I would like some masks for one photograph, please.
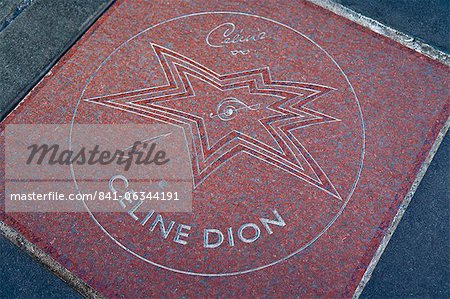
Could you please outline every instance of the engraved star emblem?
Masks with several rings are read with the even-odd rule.
[[[325,173],[293,132],[302,127],[340,121],[334,118],[305,106],[335,89],[318,84],[272,80],[269,67],[227,74],[219,74],[187,57],[156,44],[152,45],[167,81],[164,85],[87,98],[83,101],[106,106],[182,127],[187,138],[191,156],[194,188],[198,187],[208,176],[237,155],[247,154],[284,171],[324,191],[338,199],[342,199]]]

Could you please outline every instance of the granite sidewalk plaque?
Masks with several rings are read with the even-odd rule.
[[[137,3],[117,2],[83,37],[2,123],[2,144],[9,126],[20,124],[57,124],[68,126],[67,140],[70,145],[82,124],[99,125],[154,126],[161,129],[158,136],[183,136],[168,142],[179,146],[179,155],[189,171],[189,184],[183,186],[192,196],[192,210],[174,212],[143,208],[142,202],[120,201],[122,212],[93,210],[87,203],[85,210],[57,212],[8,212],[9,189],[8,155],[2,150],[3,222],[18,231],[95,290],[108,297],[187,296],[253,296],[352,297],[416,178],[440,132],[444,132],[449,114],[448,67],[310,3],[283,4],[248,2],[236,5],[183,2]],[[125,178],[122,174],[110,178],[108,187],[117,179],[141,193],[149,192],[143,184],[155,175],[150,172]],[[57,168],[63,178],[79,187],[76,168],[65,165]],[[179,180],[178,173],[168,172],[167,184]],[[119,143],[128,137],[122,132],[108,141]],[[32,187],[37,181],[27,176],[21,183]],[[92,138],[107,138],[96,130],[91,130]],[[142,128],[142,140],[151,134]]]

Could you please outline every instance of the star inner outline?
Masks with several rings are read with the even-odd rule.
[[[341,200],[343,200],[328,177],[304,146],[293,133],[296,129],[309,126],[340,121],[336,118],[306,107],[310,103],[331,92],[334,88],[318,84],[286,81],[273,81],[268,67],[221,75],[187,57],[161,46],[151,43],[153,49],[167,81],[165,85],[87,98],[84,101],[122,110],[182,127],[186,135],[191,156],[194,186],[194,190],[211,174],[232,158],[241,153],[246,153],[287,172]],[[250,94],[270,96],[272,101],[263,107],[274,114],[257,120],[280,148],[276,149],[242,132],[232,131],[212,145],[210,144],[204,118],[187,112],[164,106],[164,102],[181,100],[197,96],[188,76],[193,76],[221,91],[227,91],[246,88]]]

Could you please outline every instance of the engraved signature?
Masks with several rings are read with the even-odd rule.
[[[261,31],[251,34],[244,33],[244,28],[240,29],[236,29],[236,25],[230,22],[226,22],[215,27],[207,34],[206,39],[206,43],[210,46],[216,48],[224,47],[227,45],[232,45],[237,46],[248,43],[260,41],[266,38],[266,32]],[[247,49],[236,49],[229,52],[234,56],[238,54],[247,54],[251,51]]]

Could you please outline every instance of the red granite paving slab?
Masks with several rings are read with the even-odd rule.
[[[115,4],[83,37],[5,120],[1,125],[38,123],[59,124],[168,124],[184,130],[192,164],[193,213],[161,213],[166,225],[171,221],[191,227],[185,244],[174,242],[175,228],[165,240],[157,229],[150,231],[148,223],[140,224],[148,213],[136,211],[137,220],[125,213],[5,213],[2,196],[2,220],[22,234],[76,275],[107,297],[188,296],[254,296],[351,297],[441,129],[449,117],[448,67],[419,54],[351,22],[306,2],[283,4],[272,2],[218,3],[169,1],[159,2],[124,1]],[[215,229],[223,234],[222,245],[212,248],[205,247],[205,229]],[[208,244],[217,242],[217,234],[210,230]]]

